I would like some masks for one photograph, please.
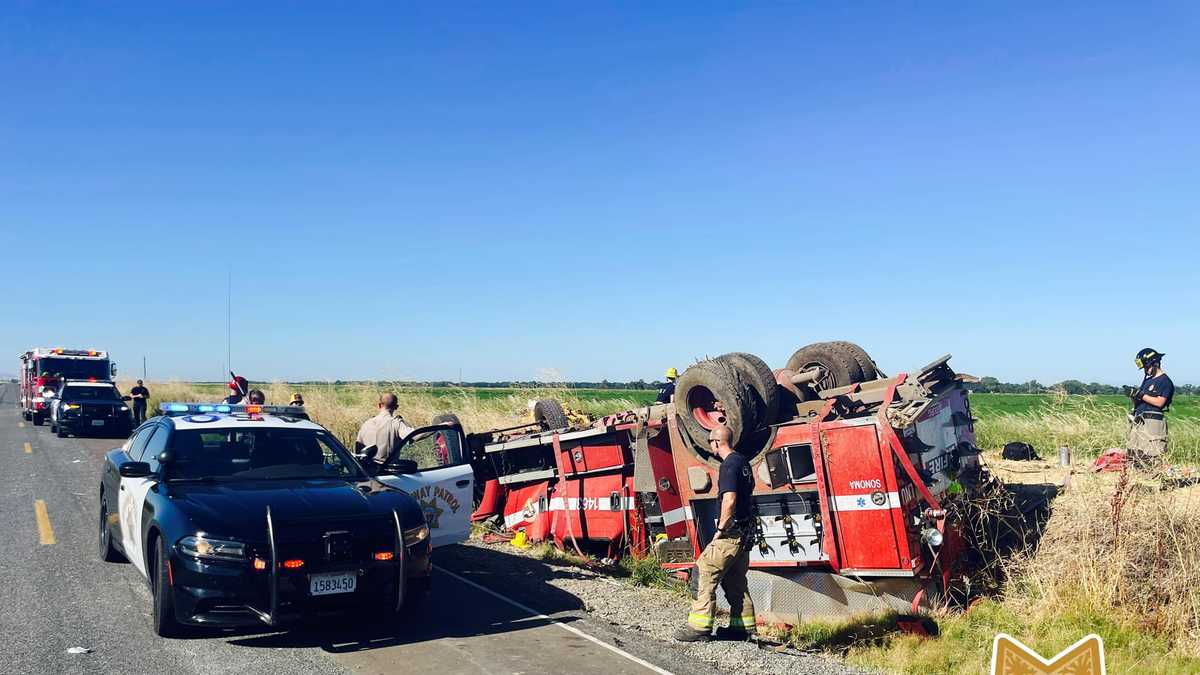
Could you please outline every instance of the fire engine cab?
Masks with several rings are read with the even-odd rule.
[[[20,403],[24,420],[30,420],[36,425],[41,425],[49,415],[51,408],[49,398],[63,380],[108,381],[116,375],[116,364],[111,361],[106,351],[91,349],[68,349],[57,347],[52,348],[35,348],[20,354]]]

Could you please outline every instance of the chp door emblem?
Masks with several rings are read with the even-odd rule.
[[[877,506],[883,506],[888,502],[887,496],[884,492],[880,491],[875,491],[870,494],[870,499],[873,504]]]

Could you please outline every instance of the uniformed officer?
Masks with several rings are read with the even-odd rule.
[[[372,460],[380,465],[385,464],[392,456],[401,443],[413,430],[396,411],[398,406],[398,400],[395,394],[385,393],[380,396],[378,403],[378,414],[365,422],[358,433],[355,444],[355,451],[358,455]]]
[[[666,374],[667,383],[660,388],[656,399],[656,403],[670,403],[674,395],[676,386],[675,381],[678,376],[678,372],[676,368],[672,367],[666,370]]]
[[[1135,364],[1144,371],[1144,380],[1138,388],[1128,388],[1133,403],[1127,445],[1130,456],[1135,464],[1144,468],[1156,468],[1161,464],[1168,448],[1168,428],[1164,413],[1169,409],[1174,396],[1174,384],[1162,368],[1161,361],[1164,354],[1148,347],[1139,351],[1135,358]]]
[[[718,483],[720,511],[715,535],[697,560],[698,586],[696,598],[691,607],[686,626],[675,635],[677,640],[689,642],[710,640],[716,604],[715,595],[718,585],[723,589],[730,608],[730,623],[728,628],[717,632],[720,637],[743,639],[756,632],[755,612],[748,588],[749,550],[753,531],[751,505],[753,478],[746,458],[731,447],[732,433],[728,427],[718,425],[709,435],[710,450],[721,459]]]

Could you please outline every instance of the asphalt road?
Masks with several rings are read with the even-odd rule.
[[[637,635],[588,621],[575,597],[553,587],[516,591],[501,584],[477,560],[469,564],[450,547],[435,551],[434,593],[416,612],[394,627],[373,630],[357,625],[355,616],[280,632],[266,630],[212,632],[195,638],[177,640],[155,637],[150,626],[151,599],[144,581],[130,565],[101,562],[97,545],[97,499],[100,463],[104,453],[123,439],[57,438],[47,428],[22,421],[16,405],[16,384],[0,384],[0,456],[4,464],[0,508],[5,524],[0,531],[0,672],[7,673],[368,673],[403,672],[457,673],[562,673],[609,675],[655,672],[710,673],[708,666],[657,650]],[[74,647],[88,648],[89,653],[68,653]],[[603,646],[620,644],[622,653]]]

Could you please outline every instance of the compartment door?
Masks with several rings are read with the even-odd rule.
[[[843,568],[862,570],[898,569],[902,568],[893,519],[900,516],[898,495],[895,486],[889,484],[884,467],[885,454],[881,448],[875,427],[871,425],[823,429],[824,445],[822,450],[831,509],[835,521],[837,543]]]

